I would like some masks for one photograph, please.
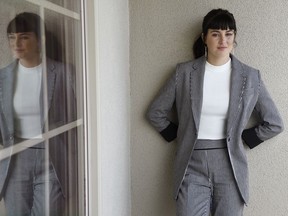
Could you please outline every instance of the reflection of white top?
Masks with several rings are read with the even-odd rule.
[[[205,70],[203,90],[203,100],[202,109],[199,128],[199,139],[211,139],[213,140],[226,138],[227,116],[229,103],[230,91],[231,64],[231,63],[231,58],[226,64],[219,66],[215,66],[210,64],[206,61]]]
[[[36,136],[42,133],[41,127],[40,106],[40,96],[42,73],[42,64],[32,68],[27,68],[20,64],[19,61],[17,72],[16,70],[16,75],[14,97],[14,107],[15,131],[15,135],[20,138],[41,138]]]

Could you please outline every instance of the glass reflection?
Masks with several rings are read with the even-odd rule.
[[[0,195],[4,200],[6,214],[11,216],[26,215],[68,215],[72,212],[77,215],[77,178],[77,134],[75,129],[60,134],[49,139],[45,139],[45,133],[63,126],[77,119],[76,104],[76,85],[74,67],[68,62],[57,36],[47,30],[43,21],[36,13],[22,12],[17,15],[9,22],[6,33],[10,50],[14,60],[4,68],[0,69],[0,121],[1,143],[5,149],[11,151],[0,162]],[[13,154],[14,144],[21,145],[23,151]],[[37,145],[22,145],[28,140],[38,140]]]

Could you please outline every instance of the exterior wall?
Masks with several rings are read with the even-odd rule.
[[[192,44],[200,32],[201,23],[204,15],[213,8],[226,8],[234,14],[238,25],[237,39],[238,44],[234,55],[244,62],[252,66],[260,69],[264,81],[280,111],[284,120],[284,125],[288,125],[287,69],[288,43],[287,37],[288,33],[287,24],[288,2],[284,0],[278,0],[277,4],[272,1],[251,1],[247,0],[239,1],[217,0],[194,1],[188,0],[177,1],[173,0],[159,1],[155,0],[151,1],[133,0],[130,4],[130,55],[131,91],[131,156],[132,188],[132,216],[157,216],[161,215],[170,216],[175,215],[175,206],[172,194],[172,170],[176,143],[167,144],[153,128],[149,125],[144,116],[149,104],[160,88],[174,70],[176,63],[192,59]],[[279,215],[285,216],[288,211],[288,188],[287,183],[288,173],[287,164],[288,142],[287,130],[283,133],[252,150],[247,149],[250,172],[250,202],[245,211],[245,216]]]

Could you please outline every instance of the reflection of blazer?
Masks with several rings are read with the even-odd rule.
[[[72,77],[67,65],[47,59],[47,83],[48,105],[49,126],[49,130],[56,128],[75,119],[76,113],[74,92],[72,86]],[[4,148],[14,145],[14,125],[13,100],[14,80],[18,61],[14,61],[13,63],[0,70],[0,132],[1,142]],[[63,134],[62,134],[49,140],[49,151],[51,160],[63,190],[64,195],[65,193],[67,173],[66,165],[68,156],[67,153],[67,148],[74,148],[75,141],[72,141],[67,147],[67,137]],[[0,162],[0,198],[1,200],[5,187],[5,182],[7,179],[8,171],[14,168],[10,166],[11,157],[8,157]],[[43,101],[43,87],[40,96],[40,106],[43,130],[44,132],[44,123],[47,118],[44,114]],[[70,112],[66,112],[69,107]]]
[[[248,171],[246,155],[242,140],[251,148],[276,135],[283,130],[283,123],[276,107],[265,87],[261,79],[259,71],[244,64],[231,55],[232,63],[231,85],[229,107],[227,125],[227,139],[228,150],[235,178],[244,201],[248,203]],[[203,95],[203,83],[205,67],[205,57],[201,57],[193,61],[177,65],[176,71],[151,104],[149,109],[147,115],[151,123],[161,134],[167,141],[171,141],[177,137],[178,148],[175,163],[175,198],[177,198],[181,184],[185,175],[186,169],[196,141],[199,127]],[[247,123],[253,110],[257,113],[260,118],[259,124],[252,128],[244,130]],[[168,114],[174,103],[176,104],[177,114],[179,124],[172,123],[168,118]]]

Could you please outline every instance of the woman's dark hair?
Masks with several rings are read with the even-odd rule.
[[[234,30],[236,34],[237,29],[236,26],[236,22],[232,13],[231,14],[228,10],[220,9],[213,9],[204,17],[202,25],[202,32],[201,34],[195,42],[193,46],[193,50],[194,56],[195,58],[199,58],[205,54],[205,46],[206,46],[203,40],[204,40],[208,32],[208,29],[215,29],[228,30],[226,29]]]
[[[14,18],[10,21],[7,27],[7,34],[13,33],[26,32],[31,32],[35,33],[36,37],[39,42],[41,41],[41,24],[43,24],[44,26],[44,32],[46,40],[45,46],[46,50],[46,56],[50,58],[58,61],[62,61],[62,47],[55,35],[51,32],[46,30],[46,25],[45,27],[44,23],[40,16],[36,14],[28,12],[24,12],[19,14]]]
[[[28,32],[34,32],[39,42],[41,38],[41,19],[39,15],[32,13],[26,12],[22,12],[24,13],[17,14],[15,18],[10,21],[7,28],[7,34],[11,33]]]

